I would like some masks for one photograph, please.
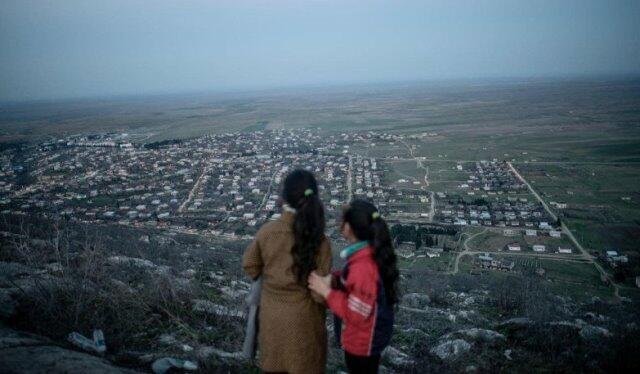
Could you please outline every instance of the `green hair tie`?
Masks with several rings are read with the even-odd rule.
[[[373,212],[371,216],[373,220],[375,220],[379,218],[380,218],[380,213],[376,211],[374,212]]]
[[[307,197],[308,197],[314,194],[314,191],[310,188],[309,188],[304,191],[304,196]]]

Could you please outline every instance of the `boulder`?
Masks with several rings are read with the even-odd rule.
[[[499,323],[496,326],[499,328],[520,328],[527,327],[533,324],[533,321],[528,318],[524,317],[515,317],[517,318],[512,318]]]
[[[429,296],[425,294],[413,293],[408,293],[402,297],[402,304],[412,308],[422,309],[428,306],[431,302]]]
[[[415,328],[407,328],[409,329],[402,330],[403,335],[406,335],[410,337],[415,340],[416,339],[426,339],[430,336],[422,330]]]
[[[503,354],[504,354],[504,357],[508,360],[512,360],[512,350],[510,349],[506,349]]]
[[[607,338],[612,336],[609,330],[601,327],[590,325],[586,325],[581,329],[579,333],[582,338],[586,340],[592,340],[602,338]]]
[[[229,352],[225,351],[209,346],[202,346],[197,351],[197,356],[202,360],[207,360],[213,356],[224,359],[237,361],[241,361],[246,360],[245,356],[244,356],[242,351],[233,352]]]
[[[414,364],[414,361],[410,359],[408,355],[395,348],[391,346],[387,346],[382,353],[382,357],[389,362],[394,366],[399,367],[404,367],[409,366]]]
[[[137,372],[112,365],[109,361],[92,355],[67,349],[57,346],[47,338],[32,334],[17,331],[4,327],[0,327],[0,353],[1,371],[8,373],[100,373],[108,374],[135,373]]]
[[[506,339],[504,335],[496,331],[492,330],[477,328],[470,328],[468,329],[459,330],[455,332],[447,334],[440,339],[443,340],[447,340],[453,337],[466,337],[480,342],[487,343],[494,343],[498,341],[502,341]]]
[[[462,339],[456,339],[454,340],[449,340],[439,344],[431,349],[430,353],[437,356],[443,360],[449,360],[454,359],[460,355],[467,352],[471,349],[471,344],[466,341]]]

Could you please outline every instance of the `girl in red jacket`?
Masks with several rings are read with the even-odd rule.
[[[325,298],[328,306],[345,326],[341,334],[341,342],[345,352],[346,365],[350,373],[377,373],[382,350],[387,346],[392,334],[394,315],[393,307],[398,301],[398,281],[399,275],[396,258],[393,248],[388,227],[376,208],[371,203],[361,200],[354,200],[344,211],[341,232],[350,245],[341,252],[341,257],[346,259],[346,264],[342,271],[323,277],[314,272],[309,276],[309,288]]]

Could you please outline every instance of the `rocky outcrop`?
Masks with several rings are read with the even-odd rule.
[[[402,305],[412,308],[420,309],[424,309],[425,307],[429,306],[430,302],[431,302],[429,296],[425,294],[413,293],[409,293],[404,295],[402,299]]]
[[[588,325],[582,328],[579,333],[582,338],[586,340],[593,340],[601,338],[607,338],[612,336],[611,332],[604,328],[596,326]]]
[[[462,339],[455,339],[442,342],[430,350],[430,353],[438,357],[443,360],[450,360],[454,359],[460,355],[467,352],[471,349],[471,344],[466,341]]]
[[[107,360],[87,354],[63,348],[44,337],[14,330],[0,325],[0,371],[8,373],[99,373],[108,374],[135,373],[135,371],[114,366]]]
[[[450,339],[454,337],[463,337],[471,339],[478,342],[487,343],[495,343],[506,339],[504,335],[493,330],[490,330],[478,328],[471,328],[467,329],[459,330],[458,331],[444,335],[440,340],[445,340]]]
[[[404,367],[409,366],[414,364],[414,361],[406,354],[395,348],[389,345],[382,353],[382,357],[396,367]]]

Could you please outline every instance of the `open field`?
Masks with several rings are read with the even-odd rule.
[[[573,229],[578,237],[586,247],[593,250],[616,249],[631,251],[637,249],[638,226],[640,219],[640,191],[637,183],[640,178],[640,165],[629,164],[597,165],[567,164],[558,165],[523,165],[519,166],[547,202],[554,201],[567,203],[567,208],[561,210],[555,209],[556,213],[563,217],[568,226]]]

